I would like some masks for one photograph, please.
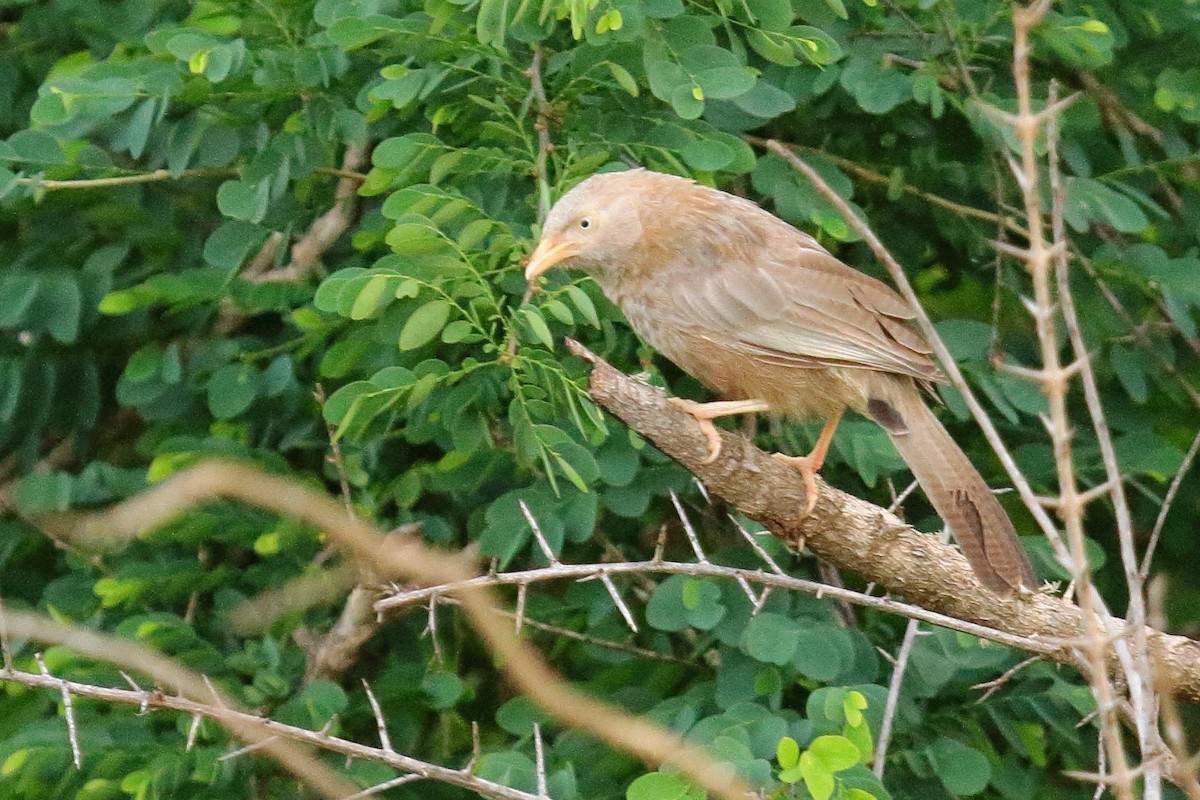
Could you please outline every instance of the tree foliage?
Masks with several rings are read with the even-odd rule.
[[[10,510],[0,548],[4,602],[138,640],[179,659],[267,716],[372,742],[376,726],[357,679],[370,680],[399,751],[436,763],[465,763],[480,724],[478,775],[535,793],[532,723],[547,724],[548,792],[557,799],[699,797],[682,777],[651,771],[579,732],[559,729],[510,688],[452,607],[390,615],[344,676],[306,683],[307,642],[338,618],[340,599],[281,616],[264,634],[234,634],[227,615],[245,599],[326,568],[330,554],[317,531],[231,503],[212,504],[99,559],[52,541],[37,522],[52,513],[106,506],[207,457],[236,458],[343,493],[355,513],[389,528],[416,522],[430,544],[473,551],[503,570],[547,563],[528,520],[563,561],[648,558],[664,525],[668,552],[687,558],[684,513],[714,561],[754,567],[756,555],[683,470],[596,409],[585,395],[583,365],[560,347],[567,335],[682,395],[700,397],[699,386],[641,345],[592,282],[557,274],[530,299],[520,269],[548,203],[589,173],[634,164],[682,174],[752,197],[867,272],[882,273],[837,211],[757,136],[795,145],[897,252],[963,370],[983,395],[1036,491],[1055,494],[1054,458],[1038,417],[1046,407],[1038,388],[995,363],[1038,364],[1024,273],[990,244],[1020,238],[1019,193],[1005,162],[1014,151],[1011,6],[998,0],[286,0],[174,2],[0,3],[0,433]],[[640,628],[633,634],[602,582],[537,584],[524,602],[528,619],[580,634],[530,628],[525,633],[571,681],[707,745],[755,785],[780,798],[1091,797],[1061,771],[1095,769],[1094,699],[1078,677],[1040,662],[1020,671],[982,705],[974,688],[1022,660],[1018,652],[938,629],[913,646],[882,783],[870,773],[887,687],[904,620],[858,611],[851,626],[833,601],[775,591],[755,608],[737,583],[682,576],[616,581]],[[1196,427],[1200,288],[1196,131],[1200,114],[1200,10],[1192,2],[1060,2],[1035,31],[1035,97],[1081,93],[1060,119],[1065,215],[1076,249],[1072,284],[1142,536],[1148,537]],[[78,702],[83,768],[74,770],[57,694],[6,685],[0,727],[0,792],[9,797],[292,797],[296,786],[276,765],[249,757],[226,760],[228,736],[206,723],[188,750],[190,719]],[[910,479],[882,432],[864,420],[844,422],[825,474],[834,484],[884,503]],[[1193,521],[1198,486],[1188,477],[1164,526],[1158,567],[1171,577],[1170,621],[1185,628],[1200,619]],[[44,660],[54,675],[121,686],[115,669],[52,647]],[[1095,435],[1085,423],[1075,431],[1080,481],[1104,481]],[[1097,565],[1116,549],[1109,509],[1093,505],[1087,521]],[[771,423],[758,443],[795,453],[812,440],[809,426]],[[953,431],[993,483],[1005,482],[980,434],[966,422]],[[359,760],[346,771],[364,787],[394,777],[390,770]],[[762,542],[793,573],[816,572],[814,559]],[[385,796],[461,796],[462,790],[421,782]],[[1028,538],[1043,577],[1066,577],[1041,541]],[[914,523],[937,526],[921,498],[904,504]],[[944,391],[948,421],[968,418],[959,396]],[[33,644],[16,647],[17,666],[37,672]],[[1036,533],[1027,512],[1005,497],[1019,530]],[[1119,567],[1098,574],[1119,601]]]

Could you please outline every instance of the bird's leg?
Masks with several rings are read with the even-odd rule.
[[[712,463],[719,456],[721,449],[721,438],[719,432],[711,420],[724,416],[755,413],[769,411],[770,407],[765,401],[755,399],[735,401],[723,401],[700,403],[680,398],[670,398],[670,401],[695,419],[710,444],[710,453],[702,463]]]
[[[827,420],[812,451],[806,456],[790,456],[780,453],[773,454],[775,458],[782,460],[794,466],[799,470],[804,481],[808,499],[805,515],[810,514],[814,509],[818,496],[818,492],[815,477],[823,465],[826,455],[843,412],[838,411]]]

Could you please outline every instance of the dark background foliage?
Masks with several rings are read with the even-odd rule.
[[[1038,363],[1022,267],[997,257],[990,240],[1017,238],[1020,199],[1004,159],[1016,139],[992,109],[1014,110],[1011,7],[995,0],[265,0],[7,2],[0,2],[0,433],[9,517],[0,524],[0,586],[5,602],[142,641],[184,661],[267,715],[302,724],[374,742],[374,723],[358,680],[367,677],[385,708],[396,749],[427,760],[461,765],[471,754],[471,722],[481,725],[484,776],[534,792],[531,721],[545,718],[512,692],[452,606],[438,609],[437,651],[420,609],[390,616],[343,677],[306,684],[302,630],[325,631],[340,611],[338,602],[283,616],[264,635],[234,635],[224,614],[244,599],[326,567],[325,541],[306,527],[232,504],[213,504],[100,559],[57,545],[29,521],[49,512],[103,507],[208,456],[242,459],[323,486],[385,529],[417,521],[431,544],[476,550],[503,570],[545,564],[519,503],[523,500],[565,562],[646,558],[666,525],[669,556],[692,557],[670,494],[676,493],[711,557],[729,564],[758,564],[722,508],[710,505],[687,473],[591,406],[561,337],[575,336],[620,366],[696,398],[701,388],[639,343],[591,282],[557,274],[527,303],[519,265],[536,238],[540,208],[591,172],[635,164],[686,175],[753,198],[867,272],[882,273],[836,211],[755,136],[791,142],[860,210],[899,257],[970,380],[979,387],[1035,490],[1056,493],[1038,388],[994,368],[996,358]],[[1196,429],[1200,221],[1196,144],[1200,107],[1200,5],[1163,0],[1124,3],[1061,2],[1035,31],[1035,95],[1082,93],[1061,121],[1066,216],[1077,251],[1073,284],[1144,542]],[[875,737],[902,620],[858,610],[849,626],[831,601],[774,592],[757,615],[737,584],[681,577],[619,581],[641,626],[633,635],[600,582],[538,584],[528,593],[528,618],[586,634],[588,642],[529,628],[526,633],[569,680],[708,743],[774,796],[808,796],[782,740],[845,735],[869,764],[855,699],[866,699],[866,735]],[[1096,767],[1091,694],[1072,672],[1034,663],[982,704],[974,686],[1018,663],[1021,654],[941,630],[916,642],[882,784],[862,765],[836,770],[835,797],[1090,797],[1093,790],[1059,773]],[[194,750],[184,750],[190,719],[80,702],[83,770],[73,770],[57,694],[6,686],[0,700],[0,794],[12,797],[290,797],[296,787],[276,766],[250,757],[217,761],[232,745],[206,722]],[[646,768],[587,737],[548,726],[549,791],[556,799],[620,797]],[[880,430],[860,419],[842,425],[825,475],[836,485],[884,504],[910,479]],[[1170,626],[1193,634],[1200,617],[1195,544],[1196,481],[1188,476],[1164,528],[1156,569],[1170,576]],[[1007,482],[957,396],[945,391],[946,420],[992,482]],[[120,686],[116,670],[50,647],[45,662],[56,675]],[[811,443],[811,426],[770,422],[758,432],[759,444],[796,453]],[[1004,499],[1045,578],[1064,578],[1016,499]],[[307,259],[290,250],[335,209],[347,211],[345,230]],[[1109,511],[1097,504],[1087,518],[1098,566],[1116,546]],[[1090,427],[1080,423],[1075,440],[1081,482],[1104,479]],[[665,775],[633,785],[636,800],[685,796],[684,783]],[[462,790],[421,782],[386,796],[461,797]],[[347,772],[365,785],[392,777],[390,770],[358,761]],[[930,530],[938,523],[918,495],[905,502],[907,518]],[[1122,607],[1119,568],[1097,572],[1114,609]],[[771,549],[793,573],[815,575],[815,559]],[[32,644],[17,651],[18,665],[35,670]],[[640,655],[604,643],[637,643]]]

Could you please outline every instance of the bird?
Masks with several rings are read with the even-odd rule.
[[[708,403],[671,398],[697,421],[710,443],[709,462],[719,456],[721,439],[712,421],[720,417],[767,412],[798,419],[826,420],[812,452],[802,456],[775,455],[798,469],[808,493],[807,515],[819,497],[814,476],[822,468],[840,418],[849,409],[882,426],[950,531],[983,587],[1005,597],[1036,586],[1032,569],[1008,515],[921,395],[944,378],[925,340],[910,324],[915,312],[897,292],[882,282],[843,263],[812,237],[747,199],[681,177],[640,168],[592,175],[562,195],[549,212],[524,274],[532,286],[545,271],[557,267],[582,271],[596,282],[643,340],[722,398]]]

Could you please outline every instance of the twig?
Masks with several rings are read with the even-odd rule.
[[[77,770],[82,768],[82,756],[78,736],[71,695],[68,685],[65,681],[58,680],[61,695],[64,708],[64,716],[67,724],[68,736],[73,762]],[[35,653],[35,659],[43,676],[54,679],[50,673],[41,652]]]
[[[574,690],[495,614],[496,598],[484,587],[467,584],[473,575],[461,558],[436,552],[412,536],[396,542],[385,541],[373,527],[357,519],[347,519],[343,508],[329,497],[291,481],[235,464],[208,463],[178,474],[101,515],[79,519],[72,536],[76,542],[109,547],[168,520],[198,504],[220,498],[236,499],[300,519],[322,530],[350,555],[385,578],[395,577],[422,582],[459,585],[458,593],[471,621],[515,685],[565,723],[591,732],[611,745],[643,759],[673,765],[710,792],[728,800],[741,800],[749,790],[743,781],[705,751],[656,724],[628,714]]]
[[[191,724],[187,736],[185,747],[185,752],[191,752],[194,746],[200,727],[202,720],[201,715],[193,715]]]
[[[357,798],[369,797],[380,793],[389,789],[409,783],[425,779],[424,776],[416,774],[405,774],[368,788],[349,796],[344,800],[354,800]]]
[[[541,42],[536,42],[533,46],[533,56],[527,73],[535,102],[535,119],[534,126],[537,133],[538,147],[534,162],[534,176],[538,189],[537,219],[539,223],[544,222],[550,209],[550,189],[548,173],[548,157],[553,148],[549,133],[550,109],[542,78],[542,66],[543,54]]]
[[[176,174],[164,168],[144,173],[88,179],[49,180],[37,177],[18,177],[16,182],[21,185],[45,191],[89,189],[174,180],[198,178],[235,177],[241,173],[237,170],[231,168],[188,169]],[[318,168],[313,171],[317,174],[348,179],[360,183],[366,180],[367,175],[351,169]]]
[[[738,531],[746,540],[754,551],[768,566],[776,575],[784,576],[786,574],[778,564],[762,546],[757,541],[753,535],[733,516],[729,514],[729,517]]]
[[[64,682],[74,696],[109,703],[116,703],[139,707],[144,714],[154,710],[175,711],[212,720],[225,725],[231,723],[247,727],[254,726],[268,732],[267,737],[275,747],[283,740],[296,741],[355,759],[379,763],[432,780],[459,787],[483,796],[500,800],[538,800],[538,796],[471,775],[469,766],[459,770],[423,761],[398,753],[386,753],[381,749],[333,736],[326,731],[314,731],[193,700],[140,689],[111,688],[69,681]],[[8,681],[33,688],[60,689],[60,679],[22,671],[0,673],[0,681]],[[336,797],[345,798],[357,792],[357,787],[345,783],[344,793]]]
[[[98,690],[106,695],[100,699],[120,698],[146,708],[165,706],[193,713],[201,713],[218,721],[236,736],[250,743],[264,743],[264,750],[290,772],[326,797],[339,798],[356,790],[354,786],[332,771],[306,751],[287,741],[267,741],[273,734],[264,720],[239,712],[229,698],[221,698],[227,709],[203,705],[194,699],[208,692],[200,675],[141,645],[94,631],[64,624],[42,615],[20,611],[5,610],[6,624],[11,635],[60,645],[84,655],[121,667],[149,674],[160,684],[174,687],[186,697],[169,698],[161,692],[140,692],[112,689]],[[63,680],[46,674],[38,675],[9,670],[0,679],[55,689],[83,697],[96,697],[96,687]]]
[[[381,746],[384,751],[390,754],[395,752],[392,746],[385,719],[383,715],[382,710],[367,680],[363,678],[362,683],[377,724],[377,728]]]
[[[1030,230],[1028,254],[1025,260],[1034,287],[1033,316],[1043,364],[1042,391],[1049,403],[1048,425],[1054,453],[1061,504],[1057,513],[1063,521],[1070,550],[1069,555],[1060,552],[1060,559],[1070,568],[1081,605],[1090,643],[1083,648],[1088,664],[1088,679],[1100,709],[1100,730],[1114,774],[1117,793],[1122,800],[1132,800],[1135,791],[1116,716],[1114,691],[1105,662],[1102,638],[1109,629],[1106,610],[1091,581],[1082,528],[1083,505],[1078,501],[1071,446],[1072,432],[1066,406],[1067,380],[1059,361],[1059,348],[1050,273],[1055,259],[1066,258],[1066,236],[1060,236],[1063,199],[1057,181],[1056,129],[1057,111],[1063,104],[1055,97],[1053,83],[1045,110],[1033,112],[1030,32],[1040,22],[1050,5],[1049,0],[1036,0],[1028,6],[1013,5],[1014,40],[1012,70],[1017,96],[1017,114],[1009,115],[1021,148],[1019,163],[1005,152],[1024,199],[1026,222]],[[1037,152],[1040,123],[1048,121],[1047,138],[1052,186],[1053,239],[1049,247],[1045,241],[1042,197]],[[1122,487],[1119,483],[1113,487],[1114,500],[1123,499]],[[1101,426],[1101,420],[1090,406],[1094,425]],[[1086,358],[1086,348],[1076,351],[1077,358]],[[1126,671],[1129,681],[1139,681],[1139,677]],[[1119,643],[1113,648],[1120,658],[1122,648]],[[1144,628],[1144,614],[1138,625]],[[1066,300],[1060,292],[1059,302]]]
[[[541,798],[549,799],[547,784],[545,757],[540,723],[533,722],[533,730],[535,750],[535,765],[538,795]]]
[[[1184,477],[1188,473],[1200,447],[1200,432],[1198,432],[1188,449],[1167,490],[1146,547],[1139,572],[1141,581],[1145,581],[1167,517]]]
[[[678,516],[682,523],[685,532],[699,563],[704,564],[709,563],[708,559],[703,550],[700,544],[697,534],[683,508],[676,493],[672,490],[669,494]]]
[[[549,543],[543,533],[539,524],[526,503],[523,499],[518,501],[520,509],[525,517],[530,526],[534,536],[546,560],[552,565],[560,563]]]
[[[635,633],[639,630],[633,615],[629,607],[624,601],[607,571],[603,570],[599,572],[599,579],[606,589],[631,631]]]
[[[882,778],[885,767],[890,738],[901,687],[913,646],[919,633],[919,621],[911,618],[906,626],[904,637],[894,662],[893,674],[890,681],[882,719],[877,741],[872,770],[877,777]]]
[[[1046,653],[1058,652],[1065,642],[1054,638],[1020,636],[934,612],[917,606],[790,576],[708,563],[659,561],[617,563],[567,564],[522,571],[475,577],[463,582],[410,590],[379,599],[374,607],[381,612],[395,610],[427,600],[431,597],[475,587],[531,584],[545,581],[593,578],[600,574],[652,574],[683,575],[734,580],[739,575],[750,583],[770,588],[819,594],[866,607],[923,621],[1031,652]]]
[[[1028,237],[1028,232],[1012,217],[965,205],[920,189],[909,184],[902,184],[901,191],[958,215],[994,223],[1007,230],[1023,237]],[[794,144],[776,142],[790,151],[801,150],[813,153],[830,162],[839,168],[851,173],[869,183],[891,187],[894,183],[892,177],[868,168],[850,160],[821,149]],[[770,140],[746,134],[743,138],[749,143],[764,148],[771,149]]]
[[[354,509],[349,480],[345,467],[336,426],[327,421],[326,426],[331,453],[327,459],[328,463],[332,464],[338,477],[341,496],[348,515],[354,516]],[[319,407],[323,410],[325,406],[327,398],[322,384],[318,382],[315,386],[313,396]]]
[[[522,628],[527,627],[555,635],[573,639],[587,644],[627,652],[644,658],[681,663],[685,663],[681,659],[629,643],[595,637],[573,630],[549,624],[526,616],[522,621]],[[439,603],[458,606],[458,602],[451,597],[441,596]],[[517,614],[501,609],[495,609],[496,613],[504,617],[515,618]]]
[[[1042,660],[1041,656],[1033,656],[1023,660],[1007,670],[995,679],[974,685],[972,688],[979,689],[985,689],[985,691],[975,702],[980,705],[985,702],[1014,676],[1027,667]]]

